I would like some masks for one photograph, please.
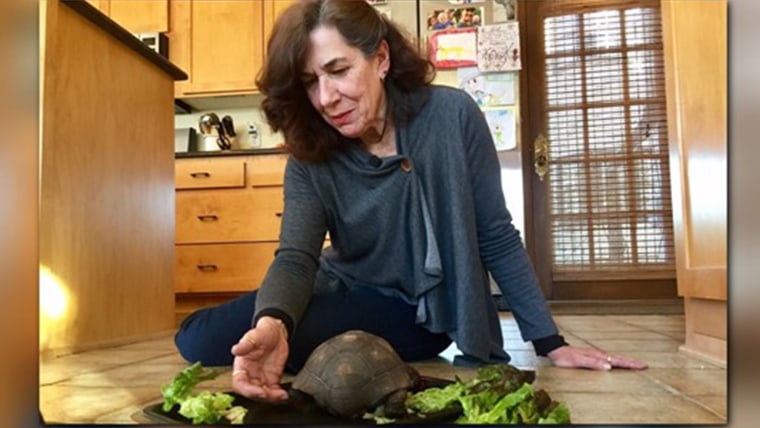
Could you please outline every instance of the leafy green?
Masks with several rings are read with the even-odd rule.
[[[429,388],[412,395],[407,399],[406,404],[407,408],[416,412],[426,414],[439,412],[446,409],[457,401],[461,395],[465,393],[465,386],[461,383],[457,382],[448,385],[443,388]]]
[[[490,390],[485,390],[481,392],[467,395],[463,397],[466,400],[467,404],[463,401],[463,413],[456,423],[471,424],[497,424],[520,423],[529,423],[520,418],[517,408],[531,398],[533,394],[533,390],[530,384],[525,383],[521,388],[514,392],[505,395],[501,395]]]
[[[218,392],[202,391],[196,395],[192,394],[194,388],[202,381],[216,378],[219,373],[213,370],[203,368],[199,361],[179,373],[169,385],[163,385],[161,389],[164,400],[162,408],[165,412],[169,412],[176,405],[180,405],[179,414],[191,420],[193,424],[214,424],[225,418],[233,424],[242,424],[248,409],[241,406],[232,406],[234,399],[232,395]]]
[[[565,424],[570,422],[570,413],[565,403],[558,403],[554,409],[548,413],[548,415],[539,419],[538,424]]]
[[[231,424],[241,425],[244,421],[243,422],[244,418],[248,411],[245,407],[241,406],[235,406],[226,411],[225,418],[229,420]]]
[[[234,398],[231,394],[203,391],[196,395],[188,397],[182,402],[179,412],[182,416],[192,420],[193,424],[213,424],[219,422],[224,416],[234,423],[237,419],[242,425],[242,420],[246,412],[245,408],[241,406],[232,407]]]
[[[161,386],[161,390],[164,400],[163,411],[168,412],[172,409],[174,405],[180,405],[188,396],[194,387],[202,381],[216,378],[218,375],[217,371],[203,368],[200,362],[196,362],[179,373],[173,380],[171,384]]]
[[[395,423],[397,419],[387,417],[380,411],[373,412],[368,412],[363,415],[361,419],[368,420],[373,420],[376,425],[383,425]]]
[[[405,403],[409,411],[424,415],[442,411],[457,405],[462,408],[462,414],[455,422],[464,424],[570,424],[570,414],[565,404],[552,401],[544,390],[534,391],[531,384],[535,377],[533,372],[522,371],[510,365],[503,364],[482,367],[478,371],[476,377],[466,382],[459,380],[443,388],[430,388],[411,395]]]

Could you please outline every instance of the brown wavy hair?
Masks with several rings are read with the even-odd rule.
[[[285,138],[285,149],[300,160],[318,162],[328,160],[333,153],[358,143],[359,139],[348,139],[323,120],[311,104],[301,79],[307,58],[311,31],[321,26],[336,28],[350,46],[356,47],[368,58],[375,54],[382,40],[388,42],[391,64],[385,82],[388,110],[397,125],[410,120],[427,100],[427,88],[435,76],[435,69],[432,63],[421,55],[401,30],[395,24],[384,17],[364,0],[302,0],[285,10],[275,24],[268,42],[267,57],[264,65],[257,78],[257,84],[264,97],[262,108],[266,118],[273,131],[282,131]]]

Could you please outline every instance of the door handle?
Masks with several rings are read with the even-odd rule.
[[[539,134],[534,141],[534,169],[540,180],[543,181],[546,174],[548,174],[550,166],[549,147],[549,141],[543,134]]]

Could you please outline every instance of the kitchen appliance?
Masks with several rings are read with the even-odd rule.
[[[183,128],[175,129],[175,153],[190,152],[197,151],[198,147],[198,143],[197,132],[192,126],[187,128]]]
[[[222,123],[217,114],[213,113],[205,113],[199,119],[199,126],[201,134],[201,140],[197,151],[210,151],[227,150],[231,149],[230,141],[224,131]]]
[[[156,52],[163,57],[168,58],[169,56],[168,38],[166,34],[161,32],[152,32],[148,33],[134,33],[135,37],[136,37],[150,48]]]
[[[222,125],[223,131],[228,140],[231,147],[237,147],[237,139],[233,120],[231,116],[225,115],[222,119]]]

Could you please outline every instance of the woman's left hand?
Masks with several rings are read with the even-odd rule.
[[[551,351],[547,355],[555,366],[559,367],[574,368],[585,368],[597,370],[610,370],[613,368],[623,368],[627,369],[640,370],[648,368],[648,364],[642,361],[616,354],[607,353],[601,350],[593,348],[584,348],[565,345]]]

